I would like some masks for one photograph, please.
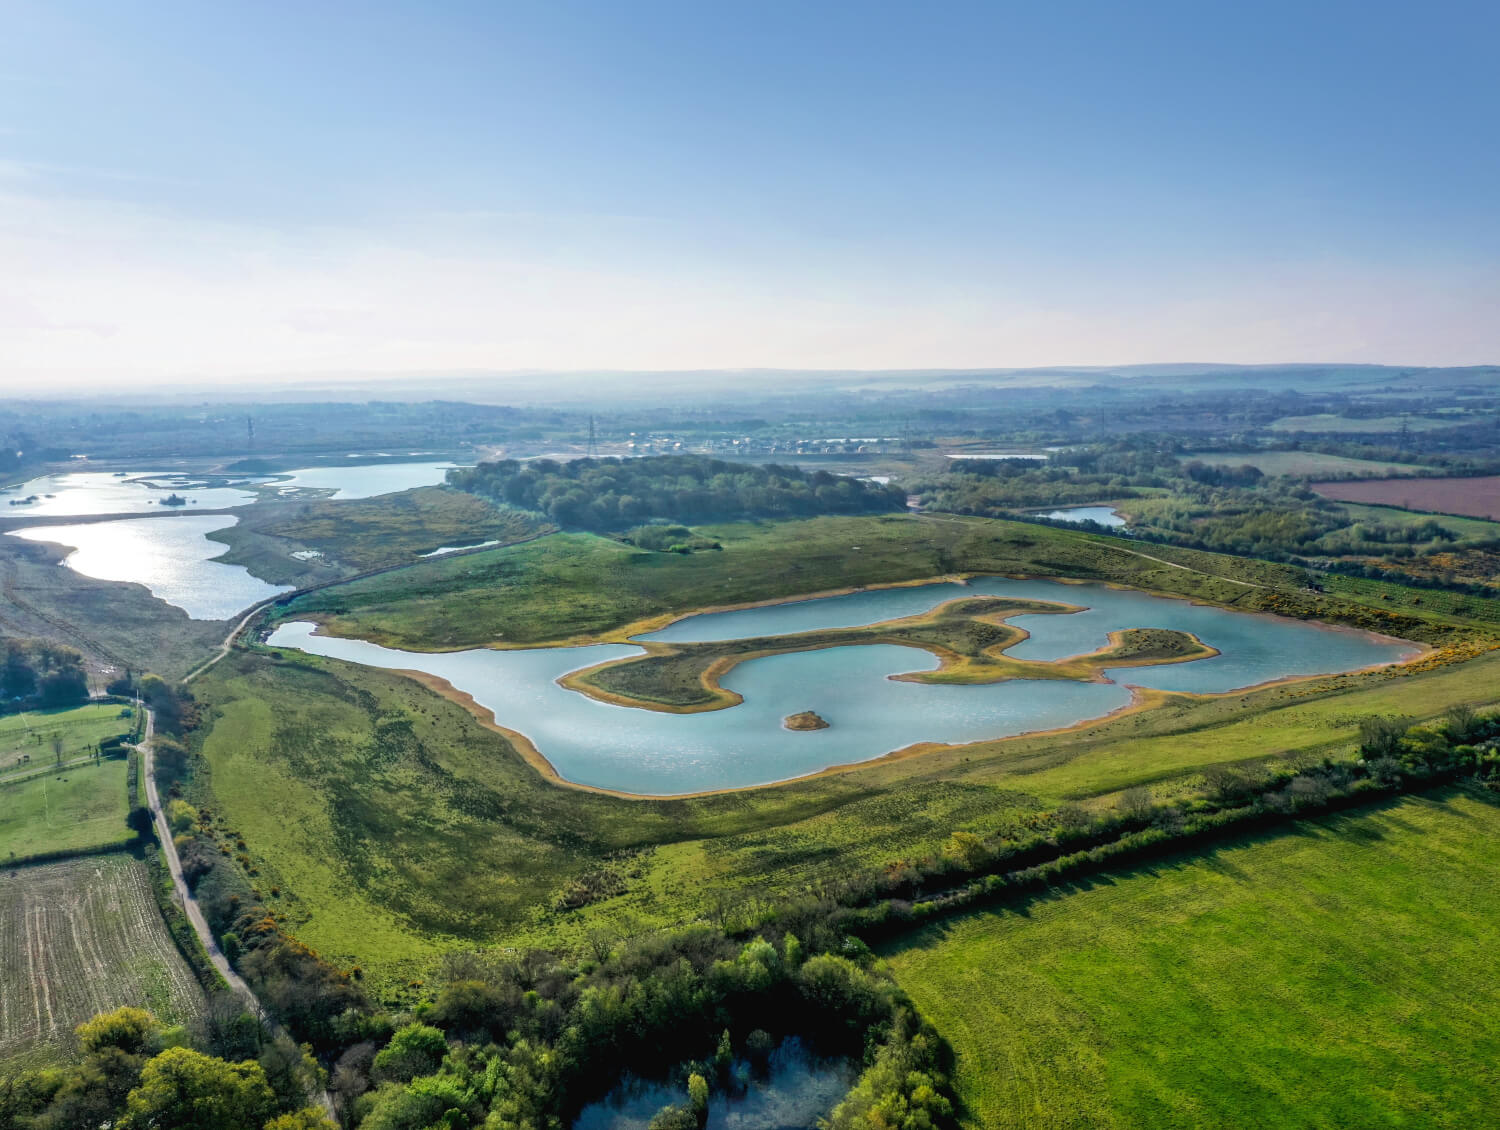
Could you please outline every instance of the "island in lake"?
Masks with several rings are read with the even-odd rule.
[[[788,730],[799,731],[809,731],[820,730],[829,728],[829,722],[813,711],[807,710],[788,716],[783,723]]]

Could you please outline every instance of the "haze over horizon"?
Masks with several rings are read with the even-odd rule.
[[[1491,143],[1500,98],[1490,77],[1500,9],[1485,3],[1271,3],[1242,8],[1163,2],[1056,6],[847,4],[515,3],[225,4],[16,0],[0,52],[0,395],[37,395],[99,387],[402,378],[423,372],[976,369],[1164,363],[1198,357],[1224,363],[1330,362],[1453,365],[1500,362],[1500,151]]]

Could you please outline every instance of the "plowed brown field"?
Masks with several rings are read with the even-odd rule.
[[[1405,478],[1313,483],[1312,488],[1323,496],[1341,501],[1401,507],[1407,509],[1494,519],[1500,520],[1500,476],[1415,479]]]
[[[14,1068],[61,1060],[71,1056],[73,1028],[96,1013],[125,1005],[148,1008],[167,1024],[185,1022],[200,1011],[203,999],[198,984],[173,943],[154,900],[146,870],[137,860],[122,852],[0,872],[0,1075]]]

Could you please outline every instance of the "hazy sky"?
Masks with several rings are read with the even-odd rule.
[[[1185,0],[847,3],[756,0],[343,3],[330,0],[0,0],[0,389],[42,393],[69,383],[277,374],[533,368],[884,368],[1174,361],[1348,360],[1438,364],[1500,361],[1500,89],[1494,74],[1500,3]]]

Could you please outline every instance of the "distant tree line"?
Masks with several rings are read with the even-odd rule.
[[[827,473],[771,464],[756,467],[687,454],[633,459],[582,459],[569,462],[504,460],[448,472],[451,485],[507,505],[543,514],[561,527],[601,531],[622,530],[652,520],[691,523],[748,518],[788,518],[827,514],[859,514],[899,510],[905,507],[905,490]]]

